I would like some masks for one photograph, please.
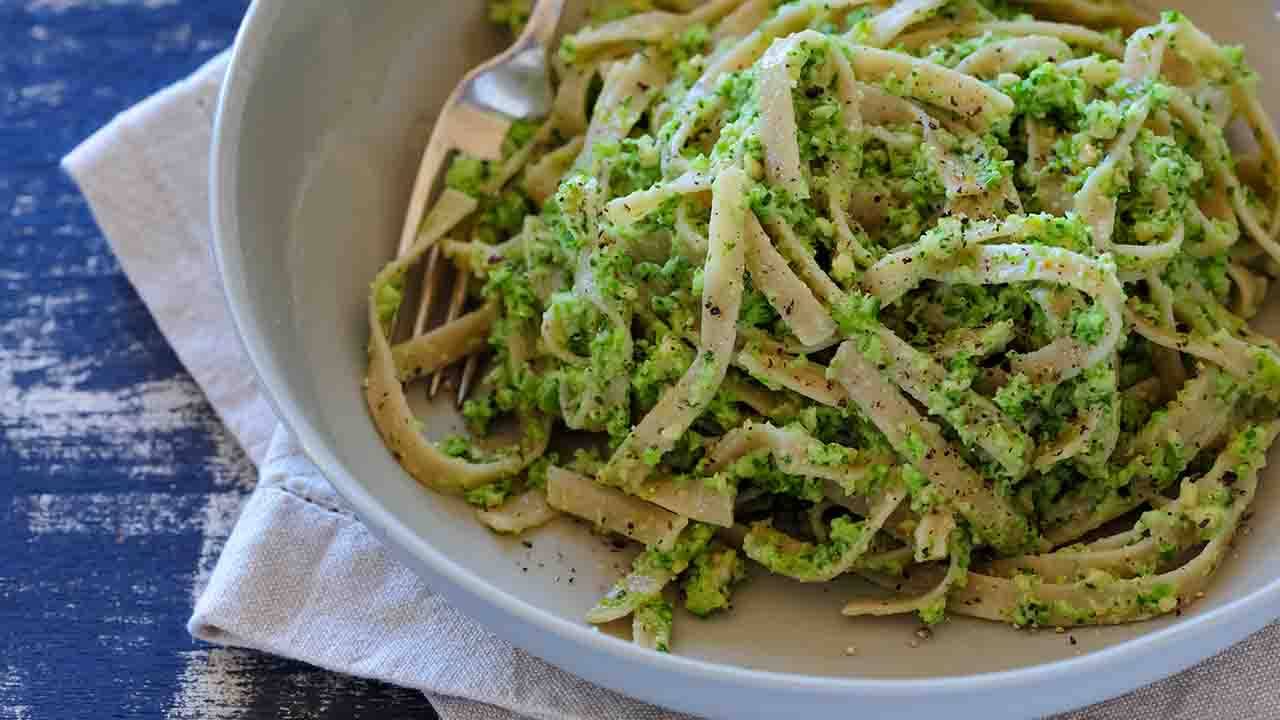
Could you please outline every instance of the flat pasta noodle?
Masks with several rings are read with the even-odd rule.
[[[943,362],[964,356],[980,360],[1001,353],[1014,338],[1015,330],[1013,321],[1003,320],[981,329],[967,328],[957,328],[946,333],[932,349],[932,354]]]
[[[809,197],[809,191],[804,173],[801,168],[800,150],[796,140],[797,130],[792,92],[799,70],[792,58],[794,48],[815,36],[825,43],[827,38],[815,32],[807,31],[793,35],[785,41],[775,41],[759,61],[761,120],[763,127],[761,138],[764,151],[765,174],[770,183],[800,199]]]
[[[419,338],[400,353],[400,361],[413,368],[413,372],[402,371],[388,335],[399,306],[404,275],[445,233],[475,210],[475,201],[458,193],[447,193],[422,222],[414,244],[402,257],[384,268],[370,286],[369,319],[371,334],[369,346],[369,369],[365,384],[365,395],[377,429],[404,469],[419,482],[438,491],[458,493],[517,473],[545,450],[550,432],[544,420],[534,420],[538,425],[533,432],[527,432],[519,454],[478,464],[446,455],[424,438],[405,396],[401,377],[433,371],[461,356],[487,333],[492,317],[490,311],[480,310]]]
[[[882,454],[852,451],[838,446],[829,446],[794,427],[780,428],[771,424],[748,421],[742,426],[726,434],[709,455],[708,471],[714,473],[723,471],[734,461],[754,452],[767,451],[782,469],[789,474],[823,479],[833,482],[842,489],[843,496],[866,495],[865,489],[875,485],[878,468],[887,469],[894,463],[893,459]]]
[[[657,43],[694,24],[716,21],[735,10],[742,0],[709,0],[685,13],[675,13],[659,10],[640,13],[599,26],[585,29],[573,34],[566,39],[567,46],[572,48],[575,59],[588,59],[598,54],[627,48],[634,45]]]
[[[506,534],[518,534],[543,525],[558,517],[559,513],[549,504],[546,491],[541,488],[532,488],[508,499],[496,507],[477,511],[477,517],[485,525],[496,532]]]
[[[943,7],[950,0],[904,0],[895,4],[872,18],[867,33],[869,43],[879,47],[887,47],[907,28],[924,20]]]
[[[799,341],[807,345],[818,345],[830,339],[837,329],[829,313],[804,283],[791,269],[782,255],[778,252],[754,215],[748,215],[745,239],[747,243],[746,258],[747,268],[754,283],[765,294]]]
[[[1125,325],[1123,312],[1124,292],[1113,265],[1105,258],[1097,260],[1060,248],[1032,245],[1010,244],[978,246],[941,262],[918,261],[912,270],[894,271],[891,264],[879,276],[869,272],[863,283],[871,283],[871,291],[884,302],[892,302],[910,287],[926,279],[955,284],[1002,284],[1014,282],[1055,282],[1071,286],[1091,296],[1105,314],[1105,332],[1095,344],[1087,345],[1071,337],[1063,337],[1038,350],[1014,359],[1014,369],[1044,382],[1066,380],[1102,361],[1114,351],[1122,336]]]
[[[1043,35],[1027,35],[996,42],[981,48],[966,57],[955,66],[954,71],[979,77],[993,77],[1005,72],[1012,72],[1033,58],[1041,58],[1052,63],[1072,56],[1071,48],[1060,38]]]
[[[833,363],[832,373],[844,387],[849,396],[875,424],[899,453],[906,456],[935,487],[938,501],[954,509],[970,522],[978,536],[999,549],[1006,551],[1038,544],[1035,532],[1026,518],[1007,499],[998,496],[943,438],[937,426],[926,420],[910,405],[898,390],[881,377],[879,372],[852,343],[846,342],[840,349]]]
[[[554,151],[549,152],[538,161],[525,169],[522,185],[526,193],[536,202],[540,204],[544,203],[555,194],[561,178],[573,165],[585,146],[585,136],[578,135]]]
[[[689,520],[659,507],[611,488],[601,486],[588,477],[552,466],[548,472],[546,493],[548,504],[555,509],[583,519],[599,527],[645,544],[667,549],[674,544],[678,535],[688,524]]]
[[[901,53],[864,46],[850,46],[851,62],[856,75],[865,81],[878,82],[891,76],[901,78],[910,77],[913,81],[906,91],[914,98],[925,103],[948,109],[981,129],[986,129],[999,119],[1010,114],[1013,109],[1013,102],[1009,97],[972,77],[938,65]]]
[[[1148,13],[1127,3],[1092,0],[1024,0],[1024,4],[1033,9],[1051,13],[1055,18],[1090,27],[1117,26],[1125,30],[1131,31],[1142,26],[1150,19]]]
[[[1034,442],[1022,429],[1002,415],[990,400],[968,388],[959,388],[940,392],[948,380],[946,368],[927,354],[916,349],[883,326],[878,323],[863,332],[862,341],[874,344],[877,368],[913,399],[927,408],[931,414],[941,417],[949,422],[965,444],[980,447],[997,462],[1013,480],[1021,479],[1029,469]]]
[[[833,525],[832,539],[820,545],[797,540],[775,530],[767,524],[755,524],[744,538],[743,549],[746,556],[760,563],[773,572],[804,582],[828,582],[854,569],[867,553],[875,536],[906,497],[906,490],[898,483],[887,488],[871,507],[865,520],[849,526],[841,526],[841,537],[836,538],[837,531]]]
[[[950,560],[947,568],[934,587],[916,596],[900,596],[881,599],[864,599],[848,601],[841,612],[847,616],[884,616],[916,612],[927,613],[936,608],[944,608],[950,606],[950,596],[968,581],[967,569],[969,560],[968,550],[963,539],[957,539],[954,544],[960,545],[959,552],[955,549],[949,550]],[[879,576],[873,573],[863,575],[874,582],[880,580]],[[891,580],[882,584],[892,587],[900,586],[899,582]],[[935,610],[929,617],[938,615]]]
[[[1161,329],[1149,321],[1142,312],[1129,311],[1128,317],[1136,332],[1156,345],[1190,355],[1212,363],[1243,380],[1252,381],[1280,361],[1274,349],[1251,343],[1224,330],[1220,330],[1209,336],[1182,333]]]
[[[773,9],[771,0],[745,0],[719,23],[715,27],[712,33],[713,43],[728,39],[744,37],[749,34],[768,19]]]
[[[560,74],[560,82],[553,100],[552,111],[552,121],[555,127],[565,134],[574,136],[582,134],[586,129],[588,123],[587,112],[587,99],[592,80],[596,77],[599,68],[595,65],[585,67],[570,67],[562,70]]]
[[[731,170],[718,177],[713,188],[712,220],[703,297],[702,335],[697,357],[678,383],[664,394],[655,407],[631,432],[614,453],[600,477],[605,483],[633,489],[646,478],[652,466],[646,459],[647,454],[664,453],[674,447],[676,441],[708,405],[727,371],[736,333],[736,319],[741,303],[745,265],[746,230],[745,177],[740,171]]]
[[[609,622],[623,618],[660,596],[664,588],[686,569],[700,551],[708,545],[714,532],[709,525],[693,524],[684,529],[672,544],[670,551],[645,550],[633,562],[633,570],[612,587],[608,592],[586,615],[586,621],[597,624]]]
[[[657,210],[662,204],[670,199],[681,195],[708,192],[712,189],[713,179],[712,174],[691,170],[670,181],[659,184],[610,201],[606,208],[606,214],[610,221],[622,225],[634,223]]]
[[[685,95],[676,112],[681,123],[672,134],[669,142],[663,149],[663,167],[675,167],[681,151],[688,142],[703,116],[698,108],[705,108],[717,82],[723,75],[752,66],[767,50],[775,39],[800,31],[821,12],[836,8],[850,8],[868,4],[872,0],[800,0],[786,5],[751,33],[712,57],[705,70]]]
[[[679,515],[694,520],[723,527],[732,527],[734,520],[734,503],[736,495],[733,488],[725,489],[716,488],[699,479],[659,478],[647,483],[637,492],[637,496]]]
[[[1211,367],[1205,369],[1183,387],[1164,413],[1154,416],[1130,441],[1119,446],[1111,460],[1124,471],[1130,469],[1131,481],[1116,488],[1108,488],[1101,498],[1095,496],[1097,489],[1090,485],[1083,486],[1077,494],[1067,494],[1044,519],[1049,526],[1046,535],[1051,544],[1058,546],[1076,541],[1083,536],[1145,503],[1157,489],[1149,459],[1158,455],[1174,442],[1182,451],[1172,459],[1179,472],[1204,449],[1214,443],[1225,430],[1233,415],[1235,399],[1219,394],[1220,372]]]
[[[1113,624],[1148,619],[1189,605],[1204,594],[1202,590],[1227,553],[1236,531],[1256,492],[1258,471],[1265,463],[1265,454],[1249,458],[1229,447],[1226,460],[1215,467],[1219,475],[1229,471],[1236,476],[1228,491],[1232,497],[1213,536],[1189,562],[1167,572],[1117,580],[1107,572],[1096,569],[1077,582],[1067,583],[1044,581],[1023,582],[973,573],[954,598],[958,613],[989,619],[1018,622],[1022,624],[1066,627],[1083,624]],[[1241,433],[1256,434],[1264,447],[1272,442],[1280,429],[1280,423],[1273,421],[1264,426],[1250,426]]]
[[[834,381],[828,378],[827,369],[823,366],[803,358],[797,358],[787,353],[783,347],[770,342],[756,342],[748,345],[735,354],[733,362],[752,376],[761,379],[770,385],[786,389],[808,399],[829,407],[839,407],[844,401],[845,397]]]
[[[1123,55],[1125,46],[1108,35],[1076,24],[1051,22],[1040,20],[1013,20],[1009,21],[990,21],[955,25],[948,23],[940,23],[935,27],[927,27],[902,36],[898,40],[900,45],[915,49],[948,38],[981,36],[988,33],[995,35],[1006,35],[1015,38],[1033,36],[1050,37],[1116,58]]]
[[[1005,237],[1021,237],[1025,227],[1023,219],[1015,216],[999,222],[981,221],[963,227],[951,226],[948,230],[960,229],[960,233],[944,232],[927,233],[917,242],[888,254],[882,258],[864,274],[860,284],[863,290],[875,296],[883,305],[891,305],[898,301],[908,292],[929,279],[936,279],[951,261],[964,257],[961,253],[974,246]]]
[[[603,143],[619,140],[627,136],[655,97],[657,89],[665,80],[665,75],[659,67],[642,54],[636,54],[607,73],[601,94],[597,101],[598,105],[613,109],[609,112],[594,114],[587,128],[582,151],[574,162],[573,170],[588,170],[593,167],[597,149]]]
[[[767,222],[767,227],[778,249],[799,276],[823,302],[834,305],[844,297],[844,292],[806,249],[788,223],[783,218],[770,218]]]
[[[1138,622],[1186,607],[1206,587],[1253,500],[1265,454],[1280,429],[1280,345],[1250,327],[1280,269],[1280,142],[1240,50],[1219,45],[1178,12],[1147,20],[1120,1],[1028,0],[1012,15],[986,4],[917,0],[667,0],[610,9],[608,21],[570,28],[552,63],[556,94],[546,120],[513,122],[496,155],[452,159],[431,212],[406,219],[405,248],[370,285],[367,401],[374,426],[406,473],[431,489],[462,496],[491,531],[514,536],[566,516],[642,548],[627,571],[585,616],[593,624],[629,619],[637,645],[670,652],[679,601],[695,616],[727,611],[746,564],[807,584],[856,574],[891,592],[847,599],[846,616],[916,613],[931,626],[950,613],[1028,626]],[[464,362],[463,435],[445,437],[413,416],[406,386]],[[445,261],[458,270],[446,323],[408,335],[402,306],[421,264],[438,284]]]

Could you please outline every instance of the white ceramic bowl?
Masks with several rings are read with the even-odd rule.
[[[670,707],[717,717],[783,717],[794,711],[812,716],[923,717],[928,713],[988,719],[1042,714],[1104,699],[1175,672],[1239,640],[1280,613],[1280,553],[1280,496],[1269,471],[1252,530],[1212,584],[1209,597],[1180,618],[1127,627],[1075,630],[1076,646],[1061,634],[1020,632],[998,624],[952,619],[916,649],[909,646],[916,624],[911,618],[850,620],[841,616],[842,585],[806,586],[761,576],[743,587],[732,614],[703,623],[684,617],[677,625],[676,656],[653,654],[581,623],[582,614],[622,568],[624,559],[571,521],[560,520],[533,535],[534,550],[487,532],[461,502],[427,492],[406,475],[384,448],[367,415],[359,385],[365,366],[365,292],[376,270],[392,256],[414,171],[434,112],[464,70],[498,50],[498,37],[484,22],[483,2],[401,0],[369,2],[257,0],[241,31],[218,113],[212,179],[215,249],[236,323],[266,391],[311,458],[390,549],[454,605],[528,651],[600,684]],[[1273,109],[1280,97],[1280,55],[1270,52],[1276,21],[1269,1],[1203,3],[1175,2],[1218,38],[1250,44],[1250,59],[1264,77],[1264,95]]]

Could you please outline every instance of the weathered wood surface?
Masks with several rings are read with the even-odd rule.
[[[221,649],[193,641],[184,628],[195,592],[208,572],[251,479],[251,467],[223,429],[164,341],[110,253],[81,196],[58,168],[59,158],[113,115],[187,73],[231,43],[246,0],[0,0],[0,719],[53,718],[429,718],[435,715],[418,693],[347,678],[252,652]]]

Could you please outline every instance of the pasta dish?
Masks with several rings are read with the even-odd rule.
[[[1113,0],[998,0],[633,0],[596,8],[590,23],[565,37],[555,57],[555,110],[545,121],[512,123],[499,161],[457,155],[411,249],[379,273],[371,286],[368,404],[381,436],[406,471],[431,489],[463,496],[493,531],[516,534],[567,514],[643,546],[631,569],[587,615],[592,624],[631,618],[637,644],[667,651],[677,603],[698,617],[724,611],[749,570],[817,583],[856,573],[884,591],[848,599],[846,616],[914,613],[931,625],[950,613],[1034,627],[1124,623],[1182,610],[1202,594],[1248,514],[1268,448],[1280,430],[1280,355],[1274,342],[1249,328],[1280,265],[1280,147],[1240,48],[1219,45],[1178,12],[1149,17]],[[470,277],[469,311],[423,335],[397,331],[412,269],[438,254]],[[412,414],[404,385],[480,353],[488,360],[463,413],[470,433],[441,439]],[[493,14],[517,26],[529,4],[502,0]]]

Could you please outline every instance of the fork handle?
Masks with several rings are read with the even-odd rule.
[[[536,44],[544,48],[550,49],[562,17],[567,0],[537,0],[531,14],[527,24],[518,41],[519,45],[530,44]]]

